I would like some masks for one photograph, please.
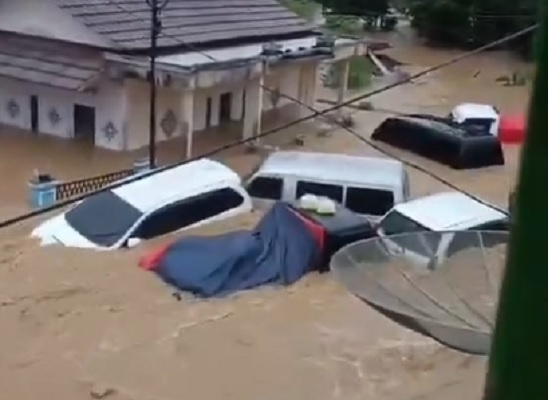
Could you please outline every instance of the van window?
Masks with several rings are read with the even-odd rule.
[[[346,202],[345,206],[352,211],[362,214],[381,216],[388,212],[394,205],[394,195],[392,191],[364,188],[347,187]]]
[[[311,194],[319,196],[324,196],[332,200],[342,203],[344,190],[342,186],[330,184],[326,184],[306,181],[298,181],[296,188],[296,198],[299,199],[306,194]]]
[[[258,176],[251,181],[247,186],[247,190],[250,196],[258,198],[267,199],[278,200],[282,198],[283,184],[283,180],[279,178],[268,177],[264,177]]]
[[[213,217],[242,205],[244,201],[243,196],[232,188],[223,188],[198,195],[167,206],[153,213],[143,221],[132,236],[142,239],[149,239],[176,231],[202,221]]]

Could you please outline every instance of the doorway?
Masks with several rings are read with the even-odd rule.
[[[74,138],[80,140],[92,143],[96,142],[95,141],[95,108],[93,107],[75,104],[73,113],[74,117]]]
[[[34,133],[38,133],[39,129],[39,109],[38,96],[36,95],[31,95],[30,98],[30,115],[31,131]]]
[[[231,112],[232,98],[232,94],[231,92],[228,92],[221,94],[220,99],[219,114],[219,118],[220,122],[227,122],[231,120]]]
[[[208,97],[206,101],[206,108],[205,123],[205,127],[208,128],[211,126],[211,117],[212,105],[212,101],[211,97]]]

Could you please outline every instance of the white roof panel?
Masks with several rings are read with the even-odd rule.
[[[263,163],[258,170],[258,174],[286,176],[297,176],[304,179],[330,181],[337,181],[360,184],[367,183],[373,185],[401,185],[401,178],[404,171],[404,166],[401,162],[388,158],[353,156],[341,154],[288,151],[280,151],[271,154]]]
[[[477,201],[465,194],[456,192],[443,192],[423,197],[404,203],[399,204],[395,208],[397,211],[419,223],[425,227],[434,231],[457,230],[470,228],[485,223],[502,219],[506,217],[504,213]]]
[[[453,110],[453,114],[457,119],[462,120],[460,119],[477,118],[477,119],[490,118],[497,119],[499,116],[494,106],[485,104],[471,103],[463,103],[456,106]]]
[[[182,199],[199,193],[209,188],[224,185],[227,181],[231,184],[239,184],[241,180],[238,174],[223,164],[209,159],[202,159],[169,169],[119,187],[112,190],[118,196],[142,212],[146,212],[166,204],[176,199]]]

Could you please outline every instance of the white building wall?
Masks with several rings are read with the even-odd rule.
[[[299,64],[294,64],[293,66],[289,66],[277,68],[273,68],[270,73],[265,79],[265,87],[274,90],[278,89],[282,95],[279,97],[276,108],[280,108],[288,104],[294,103],[294,101],[283,96],[284,94],[298,100],[299,90],[300,68]],[[263,110],[268,111],[275,108],[273,100],[273,93],[268,90],[264,90],[263,95]]]
[[[128,108],[127,93],[122,83],[110,81],[103,81],[94,97],[94,105],[96,109],[95,136],[95,146],[118,151],[127,149],[128,137],[127,139],[128,129],[126,119]],[[112,132],[116,133],[112,136],[107,133],[109,128],[113,128]]]
[[[17,32],[76,42],[91,44],[100,46],[108,43],[106,39],[93,32],[57,6],[54,1],[48,0],[0,0],[0,29],[4,30]]]
[[[45,86],[5,79],[0,79],[0,123],[26,130],[31,130],[31,96],[36,95],[38,102],[38,135],[50,135],[61,138],[68,139],[74,138],[74,105],[78,104],[95,108],[95,146],[116,150],[124,150],[124,118],[126,106],[125,95],[123,87],[113,82],[104,82],[96,93],[84,93],[53,88]],[[8,109],[11,101],[18,105],[19,111],[16,116],[11,116]],[[113,125],[115,134],[111,136],[106,135],[106,128],[109,121]],[[57,114],[57,118],[52,118],[53,114]]]

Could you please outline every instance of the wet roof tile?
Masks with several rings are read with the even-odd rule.
[[[10,78],[72,90],[78,89],[97,74],[101,68],[102,61],[97,55],[83,50],[70,48],[56,44],[45,43],[18,38],[3,38],[0,53],[0,75]]]
[[[312,26],[275,0],[170,0],[161,15],[163,29],[158,42],[159,46],[169,46],[186,44],[202,44],[219,40],[259,40],[263,37],[296,33],[311,34]],[[116,45],[131,48],[143,48],[149,45],[151,12],[146,0],[56,0],[60,7],[94,31],[107,37]]]

